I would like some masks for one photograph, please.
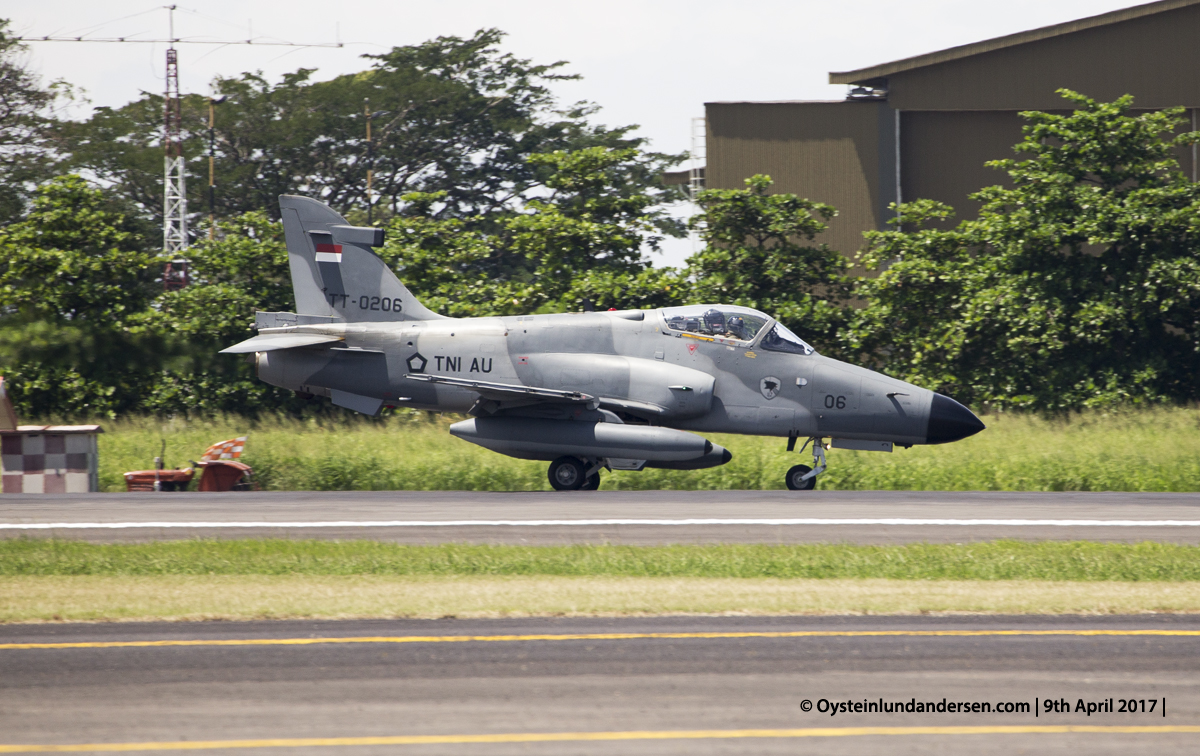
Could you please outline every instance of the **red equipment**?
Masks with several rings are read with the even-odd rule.
[[[214,444],[207,449],[199,462],[193,462],[194,468],[169,470],[161,469],[161,457],[155,460],[159,469],[124,473],[128,491],[185,491],[193,478],[197,467],[201,469],[201,475],[198,490],[204,492],[242,491],[251,490],[252,467],[236,460],[242,454],[247,437],[243,436]]]

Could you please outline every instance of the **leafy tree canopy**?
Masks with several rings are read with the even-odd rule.
[[[644,140],[629,135],[634,127],[609,129],[588,122],[597,109],[582,103],[562,109],[548,87],[553,82],[574,77],[560,72],[565,63],[538,64],[501,51],[502,32],[487,28],[468,38],[444,37],[369,57],[369,70],[314,82],[315,69],[299,69],[273,84],[256,72],[215,80],[214,89],[225,101],[215,107],[217,215],[224,219],[257,210],[277,219],[279,194],[301,194],[320,199],[354,220],[366,207],[366,174],[372,169],[376,218],[401,213],[406,194],[444,192],[434,214],[440,218],[473,218],[486,223],[498,212],[510,212],[544,192],[544,172],[531,154],[596,147],[614,149],[640,147]],[[119,186],[151,215],[162,218],[162,97],[149,93],[122,108],[99,108],[88,122],[61,124],[61,138],[71,151],[74,168]],[[190,94],[183,98],[183,147],[191,176],[207,176],[208,98]],[[629,175],[646,190],[668,197],[657,176],[679,156],[646,154],[641,169]],[[195,212],[207,207],[207,181],[189,182],[189,207]],[[367,113],[371,113],[372,142],[366,142]]]
[[[116,210],[100,190],[90,187],[79,176],[65,176],[51,181],[38,189],[30,212],[21,220],[0,229],[0,315],[19,313],[50,320],[87,321],[103,324],[119,323],[144,308],[153,295],[156,255],[147,252],[135,226]]]
[[[58,98],[69,95],[69,88],[62,82],[55,82],[48,87],[42,86],[37,75],[29,70],[24,57],[26,50],[8,31],[10,21],[0,18],[0,224],[20,217],[36,185],[50,177],[55,160],[55,152],[47,130],[53,119],[53,105]]]
[[[1059,92],[1076,110],[1067,114],[1025,113],[1024,140],[1015,147],[1021,157],[989,163],[1009,174],[1012,186],[990,186],[972,196],[983,203],[978,219],[965,221],[950,231],[928,226],[951,215],[950,207],[926,200],[900,206],[901,230],[871,233],[863,262],[882,271],[877,279],[863,281],[859,292],[870,304],[860,313],[848,339],[850,348],[874,355],[883,370],[969,402],[1049,410],[1132,402],[1185,401],[1200,398],[1200,201],[1200,186],[1181,174],[1174,150],[1200,140],[1200,133],[1178,134],[1183,110],[1134,113],[1132,96],[1102,104],[1066,89]]]
[[[642,249],[656,249],[664,233],[682,233],[677,224],[658,208],[659,196],[642,182],[651,168],[646,154],[634,149],[591,148],[530,155],[529,162],[541,172],[546,190],[541,198],[529,201],[521,212],[507,214],[487,224],[478,218],[438,218],[435,208],[446,199],[443,193],[406,195],[410,213],[393,219],[388,242],[381,254],[396,267],[401,279],[432,307],[451,315],[489,315],[581,309],[585,306],[632,307],[673,300],[665,274],[654,272]]]
[[[815,236],[826,229],[826,222],[837,214],[833,207],[789,194],[769,194],[772,181],[769,176],[757,175],[746,180],[746,189],[700,191],[698,201],[703,213],[692,218],[691,227],[697,230],[706,247],[688,260],[688,271],[694,282],[693,298],[703,302],[738,304],[762,310],[808,338],[822,351],[837,353],[836,332],[845,319],[844,301],[849,295],[850,280],[846,275],[848,265],[843,255],[822,244],[812,244]]]

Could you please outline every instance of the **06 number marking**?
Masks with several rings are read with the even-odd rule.
[[[824,406],[828,409],[845,409],[847,400],[845,396],[826,395],[824,398]]]

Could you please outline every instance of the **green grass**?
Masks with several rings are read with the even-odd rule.
[[[817,488],[851,490],[1200,491],[1200,412],[1195,407],[1112,413],[1090,412],[1059,420],[1008,414],[986,416],[987,431],[953,444],[897,450],[891,454],[830,450],[830,468],[819,480]],[[100,437],[102,490],[124,490],[123,471],[150,468],[165,439],[168,466],[185,466],[213,442],[251,432],[244,461],[252,465],[261,487],[273,490],[548,490],[545,463],[514,460],[451,437],[446,430],[451,419],[424,420],[419,415],[398,417],[385,422],[267,420],[255,423],[235,418],[195,421],[143,418],[104,423],[107,432]],[[604,477],[603,489],[782,489],[784,472],[793,464],[812,461],[808,455],[786,454],[784,439],[708,434],[710,440],[733,450],[733,462],[710,470],[621,472]]]
[[[1200,581],[1200,547],[1157,543],[1121,544],[1000,541],[961,545],[922,544],[889,546],[821,545],[689,545],[654,547],[595,545],[548,547],[465,545],[409,546],[368,541],[206,540],[109,545],[54,540],[14,539],[0,542],[0,577],[37,576],[211,576],[215,575],[338,576],[577,576],[680,578],[772,578],[996,581],[1000,580],[1156,582]]]

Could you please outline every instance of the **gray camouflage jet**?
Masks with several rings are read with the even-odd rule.
[[[784,437],[790,452],[801,437],[812,448],[813,466],[796,464],[785,475],[788,489],[809,490],[826,467],[826,448],[891,452],[893,445],[940,444],[971,436],[985,427],[969,409],[947,397],[885,375],[822,356],[783,325],[762,312],[738,306],[703,305],[646,310],[453,319],[431,312],[412,295],[372,249],[383,244],[384,230],[352,226],[326,205],[302,196],[281,196],[280,202],[297,313],[258,312],[257,335],[222,352],[252,354],[260,380],[304,394],[328,397],[334,404],[372,416],[389,406],[468,414],[470,418],[450,425],[450,434],[514,458],[550,461],[549,482],[557,490],[595,490],[600,484],[600,470],[699,469],[726,464],[733,455],[695,433],[730,433]]]

